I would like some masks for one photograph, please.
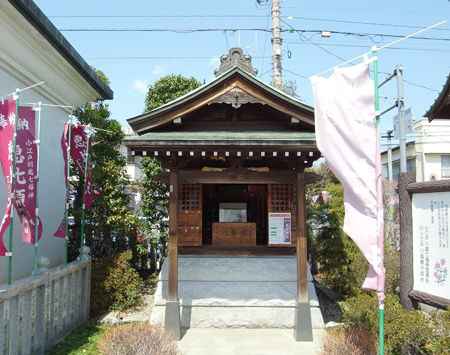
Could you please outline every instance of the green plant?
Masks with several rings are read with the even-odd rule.
[[[47,352],[45,353],[48,355],[96,355],[100,353],[97,345],[101,338],[103,332],[111,326],[104,324],[98,324],[96,319],[91,319],[78,327],[74,330],[59,343]]]
[[[343,187],[339,184],[334,182],[330,182],[325,184],[321,183],[309,190],[308,194],[312,196],[318,196],[316,203],[308,205],[307,209],[309,224],[309,249],[313,266],[313,269],[317,270],[319,279],[339,294],[353,296],[358,294],[368,270],[368,263],[353,241],[343,232],[342,227],[344,218]],[[321,191],[327,191],[331,198],[323,202],[321,195]]]
[[[450,344],[449,325],[449,311],[442,313],[434,313],[430,315],[418,310],[408,311],[403,308],[400,304],[397,296],[392,294],[387,294],[385,302],[384,322],[385,338],[385,350],[386,354],[399,354],[403,351],[409,351],[410,353],[433,354],[445,354]],[[378,339],[378,303],[377,298],[373,295],[363,293],[355,297],[351,298],[346,301],[341,303],[343,310],[343,321],[349,329],[362,332],[367,334],[374,339]]]
[[[98,315],[109,309],[122,310],[136,305],[140,299],[140,289],[141,279],[137,271],[130,266],[130,261],[133,253],[129,250],[115,256],[94,261],[92,270],[91,283],[91,315]]]
[[[111,328],[105,332],[99,344],[101,354],[114,355],[132,354],[135,355],[173,355],[177,354],[177,346],[174,341],[172,335],[160,326],[153,326],[146,323],[136,323],[134,324],[122,325]]]

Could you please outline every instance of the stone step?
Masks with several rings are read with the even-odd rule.
[[[295,307],[213,307],[191,306],[181,306],[181,328],[253,328],[294,328],[295,312]],[[159,305],[153,308],[150,320],[151,324],[164,324],[165,316],[165,306]],[[311,307],[311,321],[313,329],[323,329],[324,325],[322,315],[318,307]]]
[[[274,281],[278,282],[283,281],[297,282],[297,271],[296,256],[258,257],[221,257],[199,256],[180,256],[178,259],[178,277],[179,281]],[[162,267],[160,275],[161,280],[168,280],[168,262],[166,261]],[[308,281],[312,281],[312,276],[308,267]]]
[[[230,281],[225,282],[221,281],[180,281],[178,285],[180,304],[188,306],[225,306],[236,307],[240,306],[245,307],[295,307],[296,302],[297,286],[297,282],[280,282]],[[163,280],[158,285],[155,295],[155,305],[164,305],[167,298],[168,290],[168,282]],[[312,282],[308,282],[308,293],[311,306],[319,306],[318,301],[314,286]]]
[[[296,256],[269,257],[220,257],[198,256],[181,256],[178,261],[178,293],[181,311],[181,328],[294,328],[297,290]],[[155,305],[152,311],[151,323],[164,323],[165,317],[165,309],[168,287],[168,263],[164,263],[155,295]],[[323,328],[323,321],[311,275],[308,270],[308,291],[313,328]]]

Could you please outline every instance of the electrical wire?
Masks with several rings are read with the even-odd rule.
[[[170,28],[114,28],[60,28],[59,32],[162,32],[185,33],[208,32],[218,32],[229,31],[233,32],[242,31],[248,31],[271,32],[271,29],[261,28],[190,28],[185,29],[179,28],[180,29]],[[406,36],[402,35],[377,33],[328,30],[332,34],[351,35],[361,37],[365,36],[368,37],[372,37],[379,36],[383,37],[402,38]],[[323,32],[323,30],[309,29],[296,29],[285,21],[280,21],[289,26],[290,30],[281,30],[281,32],[290,32],[319,34]],[[410,39],[421,40],[450,41],[450,38],[427,37],[415,36]]]

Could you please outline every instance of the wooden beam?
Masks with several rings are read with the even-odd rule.
[[[412,220],[412,197],[408,190],[408,186],[415,181],[415,176],[411,173],[400,173],[398,179],[399,210],[400,222],[400,295],[400,302],[403,307],[408,310],[412,310],[414,308],[415,304],[409,295],[413,288],[414,273],[413,268],[413,243]]]
[[[168,286],[168,301],[174,301],[178,300],[178,242],[177,238],[178,224],[177,218],[178,202],[178,180],[179,180],[177,171],[170,172],[170,184],[169,207],[169,263]]]
[[[319,175],[315,173],[311,172],[305,172],[304,175],[305,181],[305,185],[306,185],[322,180],[322,176]]]
[[[307,266],[307,237],[306,214],[305,191],[305,177],[304,173],[297,173],[296,184],[296,193],[297,191],[296,200],[296,221],[297,219],[296,238],[297,264],[297,302],[308,302],[308,289]]]
[[[212,172],[184,171],[179,171],[180,179],[180,183],[190,183],[188,184],[199,183],[203,184],[212,183],[222,184],[231,183],[263,184],[291,184],[295,182],[295,174],[292,172],[257,172],[242,170],[238,170],[234,171]]]

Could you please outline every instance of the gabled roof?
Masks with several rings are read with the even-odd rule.
[[[240,68],[236,66],[220,75],[210,82],[170,102],[144,114],[128,119],[128,122],[135,132],[139,135],[152,131],[176,118],[187,114],[203,106],[214,102],[225,95],[229,94],[231,90],[236,89],[241,90],[253,100],[263,103],[272,107],[299,120],[304,124],[314,128],[314,122],[313,108],[310,106],[263,82]]]
[[[424,117],[427,117],[430,122],[434,119],[450,119],[450,73],[447,77],[447,81],[439,95],[433,104],[430,108],[424,115]]]
[[[32,0],[8,0],[11,5],[15,7],[20,14],[26,18],[26,19],[70,64],[91,86],[96,92],[102,96],[97,99],[113,99],[113,92],[95,73],[92,69],[45,15]]]

